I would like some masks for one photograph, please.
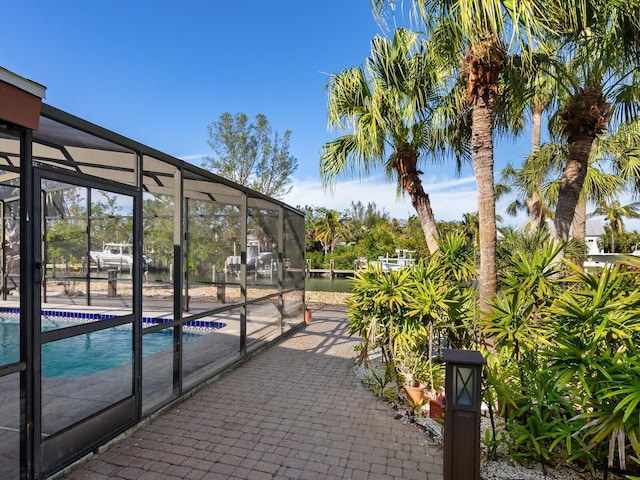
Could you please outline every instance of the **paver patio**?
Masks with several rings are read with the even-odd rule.
[[[261,352],[243,365],[204,387],[195,394],[97,455],[56,477],[70,479],[257,479],[359,479],[382,480],[403,479],[442,480],[442,448],[427,440],[422,430],[398,421],[392,408],[364,388],[353,374],[355,340],[347,335],[344,311],[335,308],[313,311],[313,322],[283,341]]]

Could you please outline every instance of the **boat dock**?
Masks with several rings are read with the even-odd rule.
[[[410,250],[396,249],[396,257],[390,257],[388,253],[386,256],[379,256],[377,260],[369,260],[363,257],[355,260],[353,269],[336,269],[334,266],[334,260],[330,258],[330,265],[328,269],[318,268],[311,268],[311,261],[307,260],[305,268],[305,277],[320,276],[333,278],[340,277],[352,277],[359,270],[365,270],[370,265],[378,266],[382,271],[387,273],[391,271],[411,267],[415,264],[416,259],[413,256],[414,251]]]
[[[311,277],[318,276],[335,278],[338,277],[352,277],[356,271],[352,270],[332,269],[317,269],[307,268],[305,271],[307,277]]]

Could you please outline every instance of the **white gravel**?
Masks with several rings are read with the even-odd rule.
[[[518,464],[511,464],[506,461],[486,461],[482,467],[481,472],[481,479],[486,480],[581,480],[594,478],[588,473],[580,473],[565,467],[547,468],[545,476],[540,466],[533,468],[527,468]],[[609,475],[609,479],[613,480],[621,477]]]

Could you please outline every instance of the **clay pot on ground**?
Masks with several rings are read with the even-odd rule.
[[[437,392],[430,396],[429,401],[429,418],[444,419],[444,395]]]
[[[414,404],[418,404],[422,402],[425,386],[426,385],[420,384],[416,385],[404,384],[404,388],[406,392],[408,399]]]

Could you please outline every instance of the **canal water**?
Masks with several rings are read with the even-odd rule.
[[[306,290],[311,291],[340,292],[346,292],[350,291],[351,285],[351,280],[347,278],[309,277],[308,277],[305,280],[305,286]]]

